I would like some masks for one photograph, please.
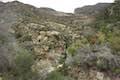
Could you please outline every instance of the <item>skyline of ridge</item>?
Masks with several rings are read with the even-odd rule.
[[[89,0],[80,0],[82,1],[76,0],[69,0],[71,1],[67,0],[58,0],[60,1],[52,0],[0,0],[0,1],[5,2],[18,1],[23,3],[32,5],[38,8],[42,7],[46,7],[54,9],[58,11],[64,12],[73,13],[75,8],[82,7],[88,5],[94,5],[98,3],[111,3],[115,0],[91,0],[93,1]]]

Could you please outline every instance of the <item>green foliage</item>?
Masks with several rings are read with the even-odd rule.
[[[77,40],[70,45],[67,49],[68,53],[72,55],[73,56],[74,56],[77,49],[82,47],[84,45],[89,44],[88,41],[88,39],[84,37],[82,37],[82,38]]]
[[[116,68],[116,70],[115,68],[113,72],[120,74],[120,68]]]
[[[101,32],[98,32],[98,43],[100,44],[104,44],[107,39],[106,38],[105,34]]]
[[[0,79],[1,80],[3,80],[1,76]]]
[[[100,70],[107,70],[108,69],[108,65],[107,61],[103,58],[99,58],[101,59],[98,59],[96,63],[96,67]]]
[[[34,59],[32,54],[27,52],[27,51],[24,50],[22,51],[15,56],[15,59],[14,59],[17,71],[20,73],[28,72],[31,68],[32,64],[33,66]]]
[[[68,53],[69,53],[73,56],[77,48],[74,46],[72,46],[68,48]]]
[[[96,34],[97,39],[98,37],[97,42],[101,44],[102,42],[104,45],[105,42],[109,42],[109,41],[113,35],[113,31],[112,33],[113,28],[110,26],[108,25],[110,24],[103,22],[99,22],[101,23],[97,23],[99,24],[97,28],[96,28],[98,32]]]
[[[69,46],[67,50],[68,52],[69,53],[73,56],[75,55],[76,50],[82,46],[82,44],[80,40],[77,41],[71,45],[70,44],[70,48]]]
[[[114,50],[116,54],[119,50],[120,52],[120,29],[118,28],[114,28],[114,30],[112,34],[112,35],[109,40],[111,48],[113,49],[113,52]]]
[[[48,80],[73,80],[71,77],[62,75],[60,72],[55,71],[50,74],[49,75],[47,79]]]
[[[7,38],[3,35],[0,35],[0,44],[5,44],[7,42]]]
[[[12,74],[14,76],[12,77],[18,80],[36,80],[37,78],[37,73],[32,71],[32,69],[31,68],[34,62],[34,58],[32,54],[27,52],[26,50],[22,50],[19,52],[18,53],[15,57],[14,60],[14,65],[11,71],[9,72],[11,73],[6,74],[4,78],[6,80],[11,80],[9,79]]]
[[[113,36],[110,41],[111,43],[110,42],[112,49],[114,49],[116,51],[120,51],[120,37],[114,36]]]

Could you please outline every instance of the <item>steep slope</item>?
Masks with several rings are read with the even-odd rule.
[[[119,49],[120,51],[119,44],[119,18],[120,20],[119,6],[118,2],[113,4],[101,3],[91,6],[86,6],[82,8],[76,8],[74,14],[70,13],[59,12],[55,10],[48,8],[37,8],[33,6],[16,1],[5,3],[0,2],[0,53],[0,62],[2,62],[5,64],[0,64],[0,73],[6,72],[7,76],[5,75],[10,80],[23,79],[21,80],[38,80],[31,77],[35,74],[30,74],[31,71],[36,72],[39,77],[39,80],[44,80],[49,79],[48,75],[52,75],[52,72],[59,71],[63,75],[60,79],[64,80],[64,77],[69,80],[73,78],[76,80],[97,80],[95,79],[102,80],[107,80],[105,79],[111,80],[111,79],[115,80],[118,75],[119,73]],[[20,55],[19,59],[23,60],[18,60],[18,65],[15,64],[13,60],[15,55]],[[34,59],[34,64],[24,64],[30,61]],[[25,56],[32,54],[35,57],[33,58]],[[27,65],[27,73],[24,71],[24,67],[26,68]],[[109,74],[115,74],[115,79],[113,77]],[[57,75],[59,74],[53,74],[60,78],[62,76]],[[65,77],[66,76],[73,77],[69,79]],[[19,53],[21,50],[24,54]],[[24,52],[24,48],[28,53]],[[98,20],[96,16],[100,17]],[[20,61],[22,61],[22,63],[19,64]],[[27,74],[30,75],[26,77]],[[18,69],[15,67],[18,66]],[[100,12],[106,12],[105,13]],[[114,39],[115,36],[115,41]],[[4,73],[3,76],[4,78]]]
[[[53,15],[53,11],[51,12],[50,12],[51,10],[43,8],[41,9],[36,8],[32,6],[21,3],[17,1],[15,1],[13,2],[3,3],[2,7],[0,7],[1,12],[0,17],[0,30],[1,34],[0,35],[3,36],[3,37],[1,37],[1,45],[0,47],[1,57],[3,57],[3,59],[0,59],[1,61],[5,60],[4,65],[1,64],[0,67],[0,73],[7,71],[9,67],[9,63],[10,63],[10,69],[11,68],[15,65],[11,65],[12,64],[14,63],[9,62],[9,61],[13,60],[15,55],[17,55],[18,51],[22,50],[21,47],[26,50],[31,52],[35,57],[34,69],[37,70],[42,79],[46,77],[43,77],[46,75],[59,65],[59,61],[61,58],[61,57],[65,55],[65,50],[66,48],[72,40],[71,41],[72,35],[72,34],[76,34],[76,32],[72,33],[72,29],[64,24],[56,23],[61,21],[55,20],[61,16],[68,16],[68,14],[60,12],[55,12],[55,10]],[[4,37],[6,38],[7,37],[8,42],[4,42],[7,43],[3,45],[2,42],[3,42],[2,38]],[[46,71],[43,76],[42,77],[43,72],[40,71]],[[5,59],[3,56],[3,54],[5,54]],[[41,67],[44,69],[39,69]],[[3,66],[6,65],[6,67]],[[8,58],[9,56],[9,60]],[[40,64],[42,65],[39,65]]]

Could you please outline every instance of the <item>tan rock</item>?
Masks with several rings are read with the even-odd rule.
[[[104,80],[104,74],[101,72],[97,72],[96,76],[97,80]]]

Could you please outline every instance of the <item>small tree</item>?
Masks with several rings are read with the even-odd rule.
[[[31,68],[34,62],[34,58],[32,54],[27,52],[28,51],[24,50],[20,52],[15,56],[14,60],[15,68],[13,69],[13,73],[17,76],[15,76],[17,80],[35,80],[33,79],[37,78],[37,74],[34,72],[33,72]]]

